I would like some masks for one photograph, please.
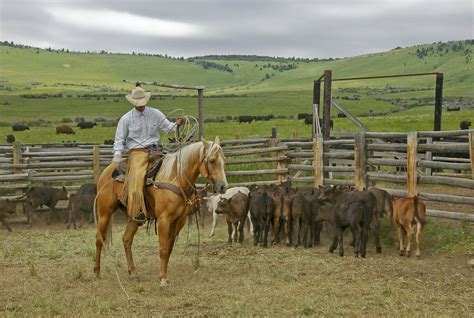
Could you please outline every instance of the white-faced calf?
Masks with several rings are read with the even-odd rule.
[[[243,231],[248,211],[248,198],[247,194],[242,193],[238,192],[230,198],[221,198],[215,211],[218,214],[225,214],[228,228],[228,243],[232,245],[232,241],[236,242],[238,241],[242,245],[244,238],[244,231]]]

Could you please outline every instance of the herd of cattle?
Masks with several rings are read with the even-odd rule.
[[[275,117],[273,115],[257,116],[246,115],[242,115],[238,117],[239,123],[250,123],[255,120],[256,121],[267,121]],[[75,133],[74,129],[68,125],[62,125],[55,128],[56,134],[65,134],[69,135]],[[298,113],[297,119],[302,119],[304,124],[309,125],[313,124],[313,115],[308,113]],[[82,121],[76,125],[82,129],[90,129],[97,125],[95,122]],[[31,130],[28,126],[24,124],[16,124],[12,125],[12,131],[20,131]],[[462,130],[466,130],[470,128],[472,122],[465,120],[460,122],[459,128]],[[16,140],[14,135],[10,134],[6,136],[6,143],[12,143]],[[334,123],[332,119],[330,121],[330,128],[333,129],[334,127]],[[339,112],[338,117],[345,117],[345,115]],[[319,119],[320,124],[321,128],[323,124],[322,119]],[[110,140],[105,144],[113,144]]]
[[[369,231],[374,232],[376,252],[382,253],[380,241],[381,219],[385,213],[388,221],[393,219],[399,237],[400,255],[405,255],[404,235],[409,236],[405,254],[410,257],[413,244],[414,228],[416,224],[416,255],[420,257],[420,247],[425,218],[426,207],[423,201],[416,196],[411,198],[394,198],[386,191],[376,188],[371,188],[366,191],[359,191],[349,188],[327,186],[318,188],[294,188],[288,182],[281,185],[253,185],[249,187],[237,187],[228,189],[225,194],[211,196],[201,202],[200,213],[212,213],[214,217],[210,236],[214,236],[218,215],[225,215],[228,229],[228,243],[237,242],[244,243],[244,227],[248,218],[253,236],[253,244],[268,247],[270,229],[272,231],[270,244],[279,244],[282,238],[288,247],[302,245],[306,248],[320,243],[320,234],[324,222],[329,223],[334,231],[329,251],[332,252],[339,247],[339,255],[344,256],[343,233],[346,228],[350,228],[355,255],[365,257]],[[43,205],[49,208],[47,223],[50,224],[51,218],[55,213],[55,208],[59,200],[69,200],[68,208],[67,229],[72,225],[76,230],[76,218],[81,217],[80,228],[86,220],[90,223],[94,223],[93,210],[94,200],[97,193],[96,184],[89,183],[81,186],[76,194],[68,195],[65,188],[37,187],[30,188],[24,196],[26,200],[25,209],[28,224],[32,227],[33,213]],[[14,211],[14,204],[6,200],[0,200],[0,220],[7,229],[11,231],[9,224],[5,221],[6,215]]]
[[[56,134],[65,134],[69,135],[71,134],[75,134],[74,130],[71,126],[67,125],[60,125],[62,126],[57,126],[55,129]],[[82,121],[77,124],[77,126],[81,129],[90,129],[97,125],[98,124],[94,122]],[[23,124],[17,124],[19,123],[12,125],[12,130],[15,131],[21,131],[30,130],[30,126]],[[6,135],[6,139],[7,143],[12,143],[16,140],[14,135],[10,134]]]
[[[247,218],[250,222],[254,245],[268,246],[270,228],[272,232],[271,244],[279,244],[282,238],[288,246],[297,246],[302,245],[306,248],[320,243],[320,233],[324,222],[330,223],[334,231],[333,238],[329,251],[333,252],[339,246],[339,256],[344,256],[343,239],[343,231],[347,228],[351,229],[355,255],[365,257],[369,230],[371,228],[375,238],[376,253],[381,253],[380,235],[381,219],[384,213],[388,220],[392,220],[397,229],[400,247],[400,255],[404,255],[405,251],[403,243],[404,235],[408,235],[408,244],[406,248],[406,255],[410,256],[413,243],[414,229],[415,223],[417,228],[416,239],[417,244],[416,255],[420,257],[420,246],[424,224],[426,207],[423,201],[417,197],[395,199],[387,192],[378,188],[371,188],[366,191],[358,191],[348,188],[340,188],[329,186],[318,188],[294,188],[285,183],[279,186],[271,185],[229,188],[225,194],[211,196],[208,201],[209,211],[213,213],[213,222],[210,235],[214,236],[218,215],[225,214],[228,230],[228,243],[244,241],[244,228]]]

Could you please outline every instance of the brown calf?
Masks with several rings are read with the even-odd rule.
[[[413,243],[414,230],[413,225],[417,225],[416,241],[417,245],[416,252],[416,256],[420,257],[420,247],[422,238],[422,234],[425,223],[426,205],[418,196],[407,198],[396,198],[393,205],[394,209],[393,218],[397,231],[399,240],[399,244],[400,256],[404,256],[405,252],[403,243],[404,235],[407,234],[408,238],[406,253],[408,258],[411,254],[411,250]]]
[[[228,227],[228,243],[232,245],[232,241],[237,242],[237,234],[238,236],[238,242],[242,245],[244,238],[244,227],[247,217],[249,202],[248,195],[240,192],[238,192],[230,198],[221,198],[215,211],[217,215],[218,214],[225,214]]]
[[[393,210],[392,196],[386,191],[385,190],[374,187],[368,189],[368,191],[373,192],[376,197],[376,209],[379,216],[380,217],[382,216],[385,211],[387,219],[388,222],[392,218]]]

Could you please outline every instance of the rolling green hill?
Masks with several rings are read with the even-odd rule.
[[[100,116],[112,121],[131,108],[123,97],[133,85],[121,82],[123,79],[206,86],[206,114],[207,118],[222,120],[243,114],[258,115],[273,114],[281,119],[290,119],[299,112],[310,112],[312,101],[312,82],[327,69],[332,69],[334,78],[377,75],[429,72],[444,72],[444,105],[461,105],[461,111],[455,114],[445,113],[447,125],[443,125],[443,129],[457,129],[455,122],[460,118],[474,117],[474,65],[472,59],[474,40],[466,40],[394,49],[390,51],[348,58],[322,61],[241,56],[214,56],[179,59],[142,55],[83,53],[14,47],[9,45],[0,45],[0,126],[8,126],[12,123],[22,121],[26,122],[41,119],[51,121],[51,125],[81,116],[89,120]],[[383,124],[383,117],[379,119],[371,115],[391,115],[399,117],[406,114],[415,120],[412,127],[417,127],[417,119],[425,120],[433,114],[435,76],[424,76],[392,79],[333,82],[333,96],[353,113],[360,116],[370,115],[367,119],[369,128],[374,123],[373,129],[391,130]],[[151,105],[159,107],[166,113],[178,108],[184,109],[184,113],[196,115],[196,101],[194,92],[175,90],[146,86],[155,95]],[[392,130],[414,129],[410,127],[391,127]],[[346,129],[351,129],[351,125],[341,124]],[[51,94],[62,94],[56,98]],[[408,111],[416,107],[416,112]]]

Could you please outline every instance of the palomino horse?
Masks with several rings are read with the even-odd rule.
[[[152,208],[157,219],[156,227],[159,236],[160,252],[160,286],[169,285],[166,277],[169,259],[177,236],[186,222],[187,216],[191,213],[193,197],[189,194],[194,192],[194,184],[199,174],[211,182],[217,191],[224,193],[228,186],[224,169],[224,156],[219,139],[217,136],[213,143],[203,141],[187,145],[174,153],[166,155],[163,159],[162,165],[154,180],[154,185],[146,187],[147,194],[151,201]],[[113,212],[118,208],[123,189],[123,183],[116,181],[112,178],[112,173],[118,164],[112,163],[102,172],[97,184],[98,192],[96,199],[98,216],[97,225],[96,248],[96,260],[94,271],[99,277],[100,269],[101,251],[104,243],[111,244],[111,220]],[[128,222],[123,238],[123,242],[127,260],[129,274],[134,274],[135,268],[131,248],[134,236],[139,226],[131,220],[132,216],[128,215]]]

